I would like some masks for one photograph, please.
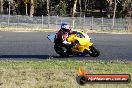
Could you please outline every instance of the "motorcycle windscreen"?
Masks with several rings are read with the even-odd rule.
[[[55,36],[56,38],[56,33],[52,34],[51,34],[46,37],[52,42],[54,42]]]

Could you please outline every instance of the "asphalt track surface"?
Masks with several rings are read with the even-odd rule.
[[[0,60],[44,60],[49,58],[56,59],[65,59],[58,56],[54,50],[53,47],[54,44],[47,39],[47,35],[52,33],[44,32],[0,32]],[[99,34],[93,33],[89,33],[89,35],[91,38],[91,40],[94,44],[100,51],[101,53],[99,57],[94,57],[86,56],[84,57],[72,56],[68,58],[64,58],[66,59],[81,60],[87,59],[85,60],[123,60],[132,61],[132,34],[102,34],[104,33]]]

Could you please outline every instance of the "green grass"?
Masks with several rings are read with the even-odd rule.
[[[132,62],[114,61],[90,61],[82,60],[84,61],[66,60],[57,60],[47,59],[49,60],[39,61],[0,61],[0,88],[132,88],[132,83],[126,84],[87,84],[83,86],[80,86],[76,81],[76,74],[77,76],[79,66],[83,67],[89,75],[90,74],[111,74],[109,73],[115,74],[117,73],[124,74],[124,73],[132,75]]]

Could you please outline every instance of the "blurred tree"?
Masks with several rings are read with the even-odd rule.
[[[18,15],[26,15],[26,9],[25,11],[26,6],[24,1],[23,0],[19,0],[21,1],[18,1],[18,5],[17,10]]]
[[[3,0],[1,0],[0,3],[0,12],[2,15],[3,11]]]
[[[14,1],[10,3],[11,11],[10,11],[12,15],[16,15],[17,13],[17,5],[16,0],[12,0]]]
[[[73,29],[75,25],[75,17],[74,19],[76,12],[76,10],[77,0],[74,0],[74,4],[72,12],[72,25]]]
[[[24,0],[25,7],[26,15],[29,15],[30,13],[30,0]]]
[[[11,0],[11,14],[28,15],[32,16],[34,15],[38,16],[51,14],[49,15],[58,15],[63,16],[68,14],[68,16],[72,16],[74,11],[77,11],[74,13],[80,13],[81,16],[81,12],[86,14],[86,16],[90,16],[95,15],[92,13],[96,12],[98,12],[94,14],[98,15],[98,13],[105,14],[107,15],[108,14],[109,17],[113,17],[114,4],[114,0],[51,0],[49,1],[49,5],[47,8],[47,0]],[[127,16],[128,13],[130,13],[130,9],[132,8],[132,0],[117,0],[117,6],[116,13],[116,17],[120,17],[120,16],[124,17]],[[8,12],[9,4],[8,0],[0,0],[0,13],[2,12],[7,14]],[[77,1],[76,5],[75,7],[75,1]],[[75,8],[76,7],[76,10],[74,10]],[[3,6],[2,4],[3,2]],[[105,11],[106,13],[104,13]]]
[[[34,0],[30,0],[30,17],[33,17],[34,11]]]
[[[67,14],[71,14],[72,10],[72,1],[74,0],[67,0]]]
[[[3,6],[3,12],[4,14],[8,14],[9,4],[9,2],[8,1],[4,1]]]
[[[57,14],[61,16],[66,16],[67,12],[67,10],[66,12],[68,5],[67,7],[67,2],[65,0],[61,0],[58,5],[57,4],[55,11],[56,9]]]
[[[132,10],[131,12],[132,8],[132,0],[122,0],[122,7],[123,5],[122,16],[123,18],[127,16],[132,16]]]
[[[47,2],[47,13],[48,11],[47,15],[50,16],[50,0],[45,1]]]
[[[35,11],[35,15],[38,16],[47,15],[47,8],[46,1],[41,1],[39,0],[37,3],[36,7],[35,5],[36,10]]]

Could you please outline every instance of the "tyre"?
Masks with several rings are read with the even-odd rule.
[[[87,78],[81,75],[79,76],[77,76],[76,79],[77,83],[81,85],[84,85],[85,84],[87,79],[85,79]]]
[[[65,47],[58,45],[54,45],[54,49],[56,52],[58,54],[63,57],[68,57],[69,55],[67,49]]]
[[[94,57],[98,57],[100,55],[100,51],[93,46],[88,47],[90,48],[89,53],[90,56]]]

